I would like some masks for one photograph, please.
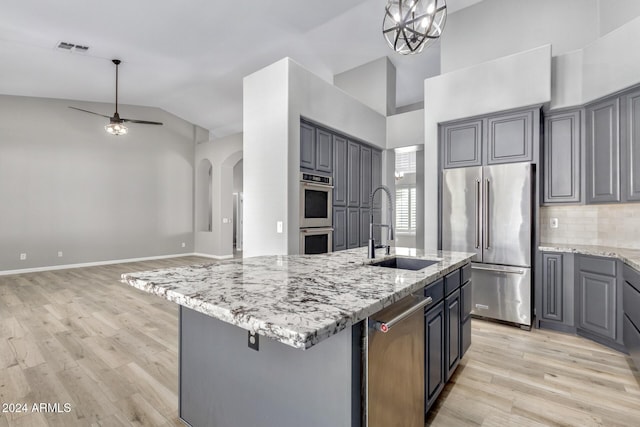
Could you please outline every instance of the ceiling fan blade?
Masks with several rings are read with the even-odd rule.
[[[68,108],[84,112],[100,116],[102,117],[111,118],[110,116],[105,115],[98,113],[93,112],[88,110],[81,109],[76,107],[69,106]]]
[[[159,122],[150,121],[140,120],[130,119],[122,118],[120,119],[124,122],[136,123],[140,124],[159,125],[163,125],[163,123]]]

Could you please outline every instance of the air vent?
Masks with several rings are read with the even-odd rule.
[[[88,46],[71,43],[67,42],[61,41],[57,43],[56,48],[59,50],[71,52],[85,53],[89,50]]]

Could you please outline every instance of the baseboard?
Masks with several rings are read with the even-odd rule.
[[[113,260],[71,264],[58,265],[11,270],[0,271],[0,276],[20,274],[39,272],[59,270],[79,268],[96,266],[116,264],[136,262],[156,260],[182,257],[189,256],[195,256],[212,257],[207,255],[191,253],[184,253],[178,254],[157,256],[136,258]]]
[[[233,255],[221,255],[223,256],[200,253],[193,253],[189,255],[208,258],[219,260],[233,259]]]

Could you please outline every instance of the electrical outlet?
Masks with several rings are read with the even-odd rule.
[[[283,222],[281,221],[277,221],[277,233],[283,233]]]
[[[550,218],[550,228],[558,228],[559,225],[558,218]]]
[[[62,251],[58,251],[57,256],[59,257],[63,257],[63,253]]]
[[[257,351],[259,351],[259,335],[252,331],[248,331],[248,347]]]
[[[229,218],[223,218],[223,221],[221,221],[225,224],[229,223]]]
[[[24,261],[25,260],[27,259],[27,253],[20,253],[20,260]]]
[[[182,248],[185,248],[186,247],[186,243],[184,242],[182,242],[181,245]]]

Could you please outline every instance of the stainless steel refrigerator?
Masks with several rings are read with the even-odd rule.
[[[472,263],[472,314],[528,326],[532,324],[531,303],[531,249],[532,227],[532,166],[526,162],[502,165],[449,169],[443,170],[442,191],[442,246],[444,250],[476,252]]]

